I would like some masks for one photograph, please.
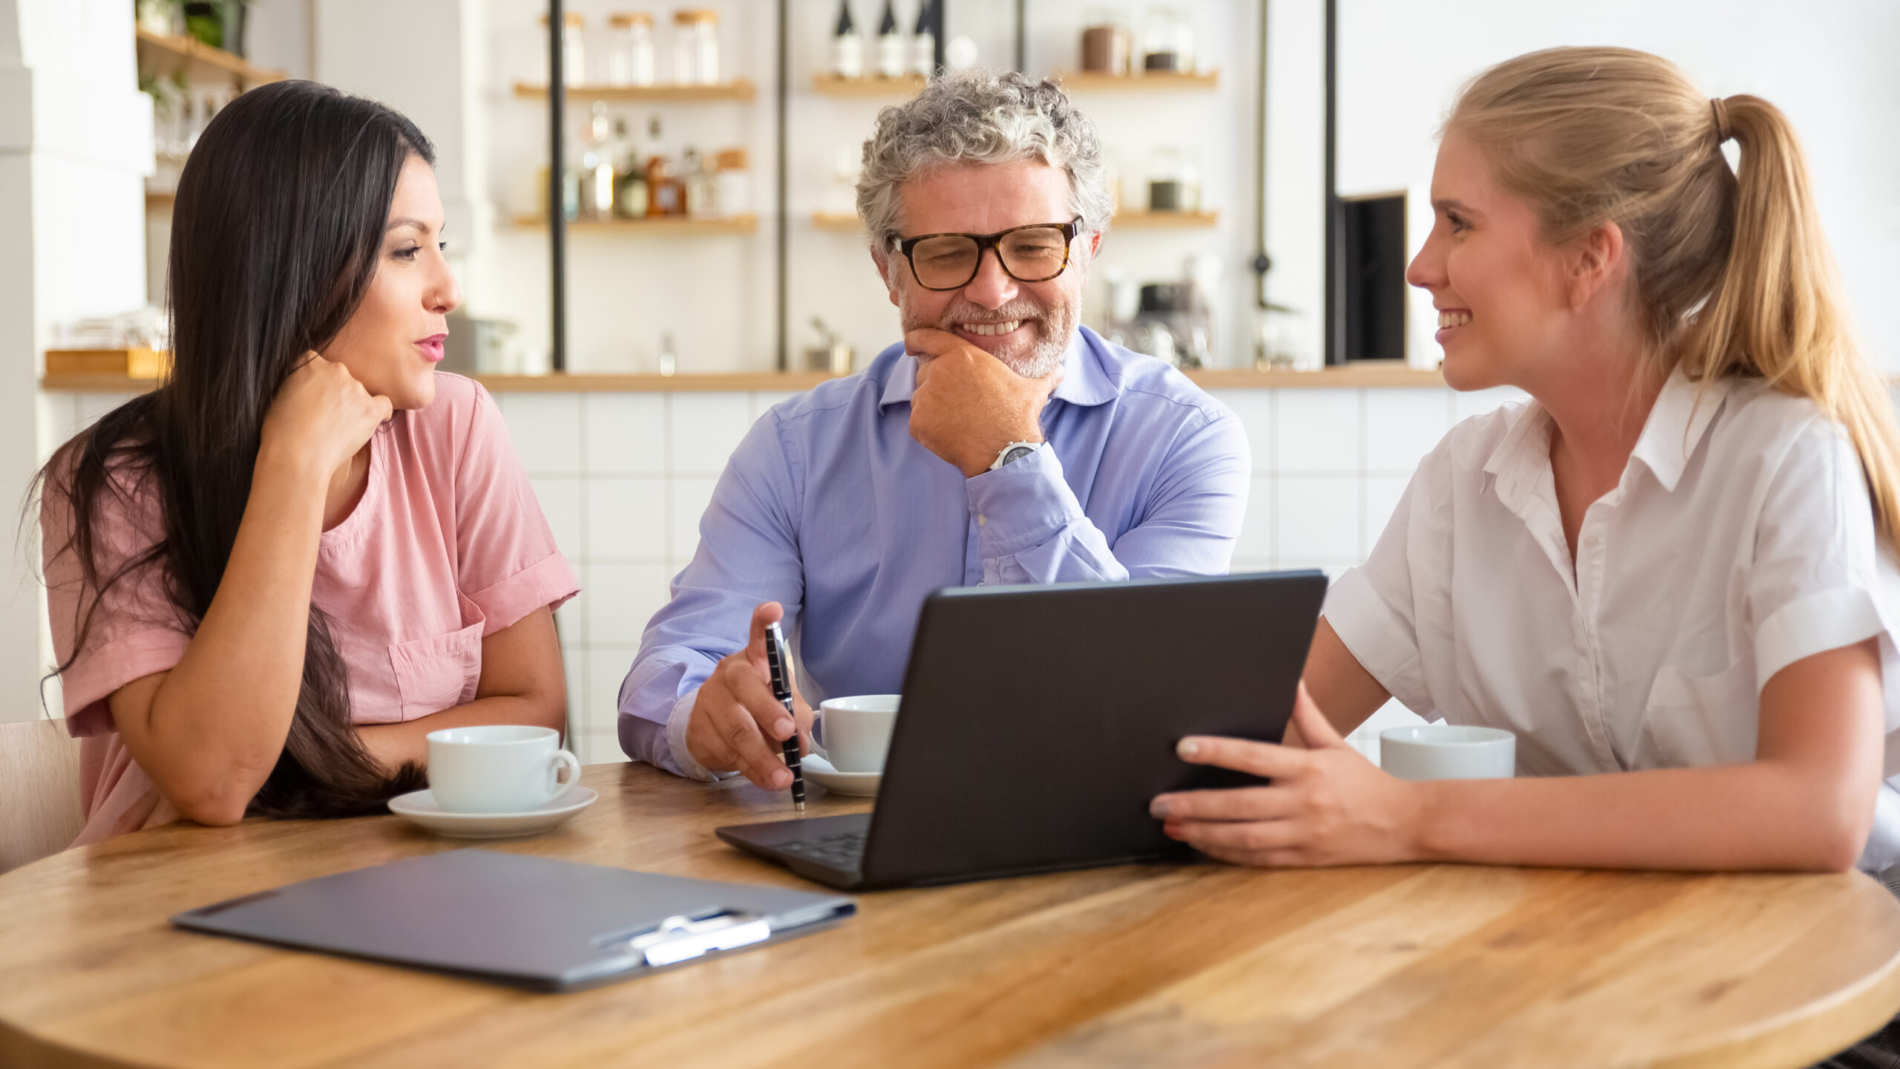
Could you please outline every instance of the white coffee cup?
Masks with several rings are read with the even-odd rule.
[[[897,716],[901,695],[884,694],[833,698],[821,703],[817,716],[823,741],[822,754],[837,771],[849,773],[881,773]]]
[[[434,799],[446,811],[464,813],[519,813],[534,810],[566,793],[578,782],[581,766],[576,756],[559,748],[560,733],[550,728],[513,725],[490,725],[439,730],[426,735],[429,750],[428,779]],[[558,778],[563,766],[570,771],[566,782]]]
[[[1515,774],[1515,735],[1507,730],[1487,727],[1433,724],[1386,729],[1380,735],[1380,764],[1384,770],[1397,778],[1414,781],[1452,779],[1509,778]]]

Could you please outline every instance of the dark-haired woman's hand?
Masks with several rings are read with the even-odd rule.
[[[342,365],[310,352],[285,381],[273,401],[263,424],[259,455],[260,467],[281,465],[327,481],[365,445],[380,424],[391,417],[393,409],[389,398],[372,394]]]

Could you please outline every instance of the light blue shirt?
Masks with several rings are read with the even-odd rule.
[[[1172,367],[1106,342],[1084,327],[1068,349],[1064,377],[1040,416],[1047,446],[1018,461],[971,478],[915,441],[907,429],[918,361],[896,345],[879,354],[865,372],[830,382],[776,406],[758,420],[732,455],[701,520],[698,552],[672,583],[672,599],[652,620],[618,697],[620,741],[629,756],[694,778],[711,778],[685,750],[685,728],[697,691],[718,661],[744,646],[755,606],[777,600],[785,609],[784,631],[795,647],[802,695],[815,706],[827,696],[899,692],[922,602],[937,589],[958,586],[1225,574],[1242,522],[1250,476],[1250,449],[1238,418]]]

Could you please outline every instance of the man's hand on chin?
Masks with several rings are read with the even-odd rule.
[[[1042,442],[1039,415],[1061,379],[1062,369],[1043,379],[1025,379],[995,356],[947,331],[921,327],[905,335],[906,351],[920,357],[909,423],[910,434],[935,455],[957,467],[968,479],[988,470],[1002,450],[1012,442]]]

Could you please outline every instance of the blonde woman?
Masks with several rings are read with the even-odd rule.
[[[1622,48],[1560,48],[1521,56],[1484,72],[1465,88],[1447,121],[1433,179],[1434,230],[1407,273],[1439,308],[1446,380],[1458,390],[1514,384],[1532,400],[1462,423],[1424,460],[1369,560],[1330,591],[1286,746],[1213,738],[1184,739],[1182,757],[1273,777],[1270,787],[1159,796],[1152,807],[1171,835],[1217,857],[1244,864],[1299,865],[1436,860],[1535,865],[1720,870],[1887,870],[1900,860],[1900,793],[1882,780],[1900,771],[1894,536],[1900,529],[1900,439],[1886,387],[1853,340],[1793,128],[1772,104],[1747,94],[1710,100],[1667,60]],[[1413,783],[1390,778],[1340,741],[1391,695],[1424,716],[1515,731],[1520,779]]]

